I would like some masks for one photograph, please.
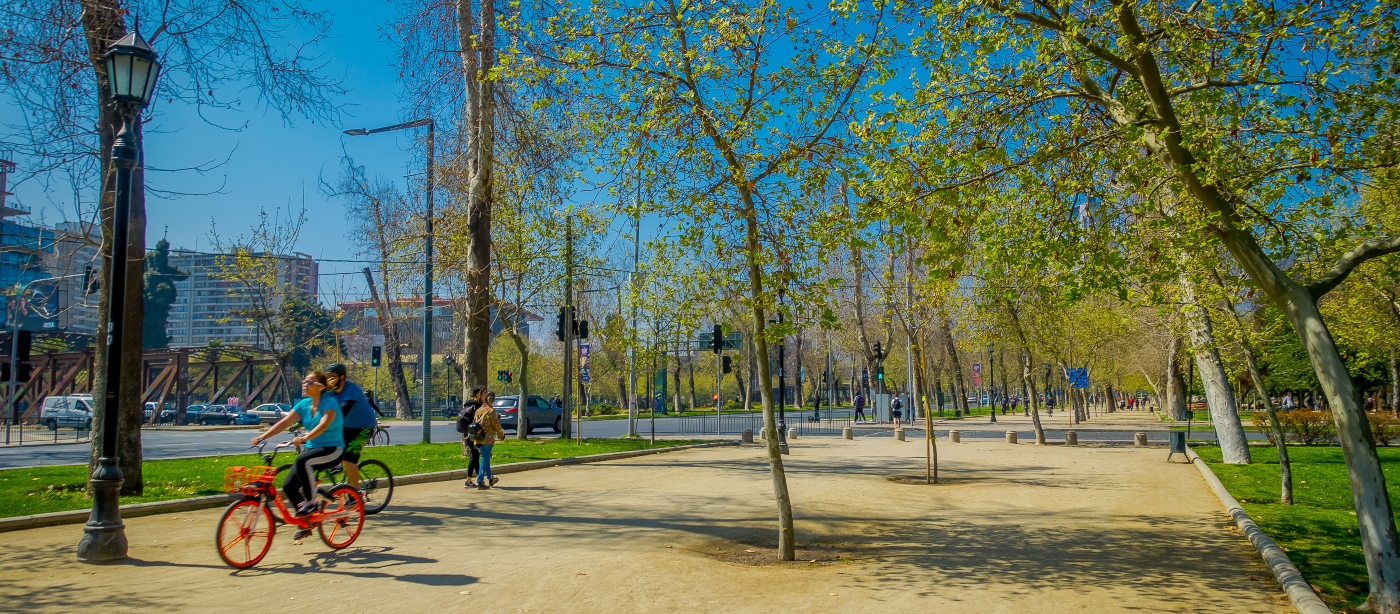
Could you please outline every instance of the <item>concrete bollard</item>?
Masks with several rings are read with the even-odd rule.
[[[754,434],[752,429],[744,429],[741,434],[741,443],[753,443],[754,439]]]
[[[906,435],[904,429],[901,428],[894,431],[894,436],[897,441],[906,441]]]
[[[949,439],[951,443],[960,443],[960,431],[956,430],[949,430]]]
[[[795,440],[797,437],[797,429],[794,427],[788,429],[787,436],[787,440]]]
[[[760,429],[758,433],[759,439],[761,441],[766,441],[766,436],[767,434],[766,429]]]
[[[853,440],[853,431],[851,427],[843,427],[842,432],[842,438],[846,440]]]
[[[1068,446],[1078,446],[1077,431],[1066,431],[1065,436],[1065,444]]]
[[[1134,438],[1134,443],[1135,447],[1145,447],[1148,445],[1147,432],[1136,432]]]
[[[1005,434],[1006,443],[1011,444],[1017,444],[1017,431],[1007,431]]]

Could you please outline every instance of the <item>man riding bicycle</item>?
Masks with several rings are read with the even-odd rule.
[[[358,488],[360,475],[358,464],[362,448],[367,444],[373,435],[377,424],[377,409],[372,406],[359,385],[348,380],[346,365],[339,363],[333,363],[326,368],[329,388],[339,400],[343,416],[343,435],[345,447],[342,459],[347,483]]]

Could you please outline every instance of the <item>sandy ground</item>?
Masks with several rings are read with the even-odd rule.
[[[88,566],[74,562],[78,525],[0,534],[0,610],[59,613],[98,605],[103,612],[235,612],[258,611],[412,612],[441,611],[521,612],[1288,612],[1286,600],[1262,563],[1229,523],[1193,466],[1165,463],[1165,450],[940,442],[943,485],[923,485],[923,441],[899,442],[886,438],[851,441],[800,439],[786,459],[798,528],[799,562],[773,564],[776,526],[770,475],[760,446],[710,449],[505,475],[497,489],[482,493],[453,482],[403,487],[387,512],[371,519],[356,545],[335,553],[313,538],[294,546],[290,530],[280,531],[268,557],[255,569],[236,572],[220,563],[212,543],[217,510],[131,519],[127,524],[132,559],[120,565]]]

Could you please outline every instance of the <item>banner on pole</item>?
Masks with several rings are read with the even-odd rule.
[[[972,363],[972,370],[973,380],[974,386],[980,387],[982,384],[982,365],[979,363]]]
[[[585,383],[591,383],[590,356],[590,345],[587,343],[579,343],[579,350],[580,361],[579,372],[579,381]]]

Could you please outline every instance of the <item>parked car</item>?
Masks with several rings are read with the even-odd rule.
[[[203,404],[188,405],[185,411],[185,424],[196,424],[200,414],[211,406]]]
[[[222,405],[208,405],[198,413],[198,417],[188,421],[200,425],[224,424],[229,425],[257,425],[262,421],[257,415],[247,412],[238,406]]]
[[[82,429],[91,429],[93,409],[93,400],[91,395],[70,395],[66,396],[51,396],[44,399],[38,422],[52,430],[62,427],[72,427]]]
[[[164,409],[160,409],[160,416],[156,423],[173,423],[175,419],[175,410],[167,403]],[[143,421],[146,423],[150,423],[153,414],[156,409],[156,402],[148,402],[144,404]]]
[[[539,428],[551,426],[555,433],[562,431],[562,409],[551,405],[548,400],[538,396],[530,395],[528,399],[526,411],[525,429],[527,433]],[[493,406],[499,414],[502,429],[516,429],[518,420],[517,395],[497,397]]]
[[[291,405],[280,403],[265,403],[254,408],[248,412],[259,417],[263,423],[274,423],[281,419],[285,414],[290,413]]]

